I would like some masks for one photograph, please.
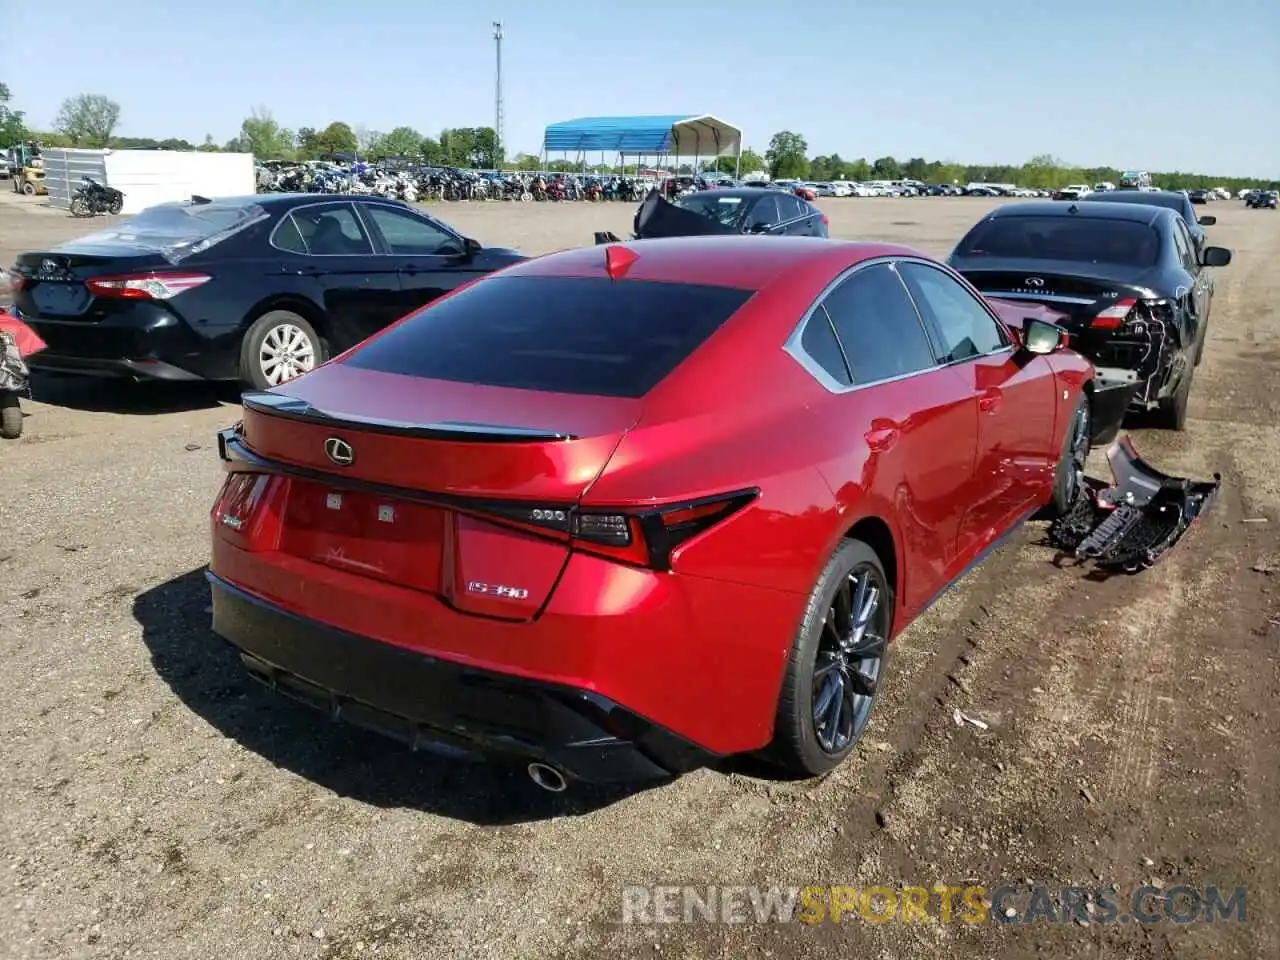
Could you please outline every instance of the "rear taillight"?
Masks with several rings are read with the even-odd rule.
[[[1136,298],[1122,298],[1096,315],[1092,320],[1090,325],[1092,329],[1109,330],[1119,329],[1124,323],[1137,303]]]
[[[8,270],[8,279],[11,290],[16,291],[23,289],[26,284],[26,278],[24,274],[15,269]]]
[[[829,226],[829,218],[824,214],[822,214],[820,220],[823,226]]]
[[[87,288],[95,296],[105,298],[143,300],[168,300],[186,291],[202,285],[212,278],[207,274],[191,272],[149,272],[151,273],[91,278],[86,281]]]
[[[646,509],[619,509],[546,506],[517,507],[506,505],[482,511],[534,528],[563,535],[575,549],[659,570],[670,570],[671,554],[680,545],[731,516],[758,496],[758,491],[753,489]]]
[[[252,550],[273,549],[279,535],[279,524],[289,487],[289,478],[269,474],[250,472],[230,472],[210,512],[215,535],[220,535],[243,549]]]

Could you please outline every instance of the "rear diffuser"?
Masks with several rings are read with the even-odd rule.
[[[1133,573],[1151,566],[1169,551],[1211,505],[1220,488],[1221,476],[1215,473],[1213,482],[1200,482],[1166,476],[1139,458],[1128,435],[1112,444],[1106,453],[1115,483],[1110,486],[1089,477],[1081,477],[1076,500],[1069,511],[1051,524],[1048,533],[1049,544],[1084,561],[1091,561],[1100,571]]]

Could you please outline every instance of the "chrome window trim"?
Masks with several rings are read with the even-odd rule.
[[[872,381],[841,384],[824,369],[802,346],[803,335],[809,322],[818,309],[822,308],[829,323],[834,326],[825,310],[825,300],[844,281],[859,271],[881,265],[888,265],[902,285],[933,354],[934,348],[933,340],[905,283],[897,273],[896,265],[901,262],[915,262],[930,265],[929,261],[900,255],[890,255],[865,260],[843,270],[823,288],[805,312],[783,345],[783,350],[816,381],[831,394],[842,395],[869,388],[921,376],[958,364],[1012,351],[1011,345],[986,354],[963,358],[943,364],[934,353],[934,366]],[[844,347],[837,335],[837,341],[843,353]]]
[[[273,228],[268,240],[269,246],[289,255],[321,258],[328,257],[373,256],[377,255],[373,236],[364,222],[354,204],[348,199],[342,200],[329,200],[292,206]],[[277,246],[274,241],[276,233],[286,218],[291,218],[296,211],[325,206],[343,206],[347,206],[358,224],[365,233],[369,246],[369,253],[315,254],[309,251],[302,254]],[[302,231],[298,230],[300,237]],[[305,245],[306,239],[302,238]]]

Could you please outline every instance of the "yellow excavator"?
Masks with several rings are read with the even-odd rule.
[[[3,153],[3,160],[7,161],[14,192],[31,196],[47,194],[47,190],[44,180],[45,175],[39,143],[34,140],[11,147]]]

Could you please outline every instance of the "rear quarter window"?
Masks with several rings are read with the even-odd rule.
[[[699,285],[582,277],[491,277],[427,308],[351,354],[344,362],[358,368],[418,377],[548,392],[635,398],[645,395],[727,321],[750,297],[754,291]]]

